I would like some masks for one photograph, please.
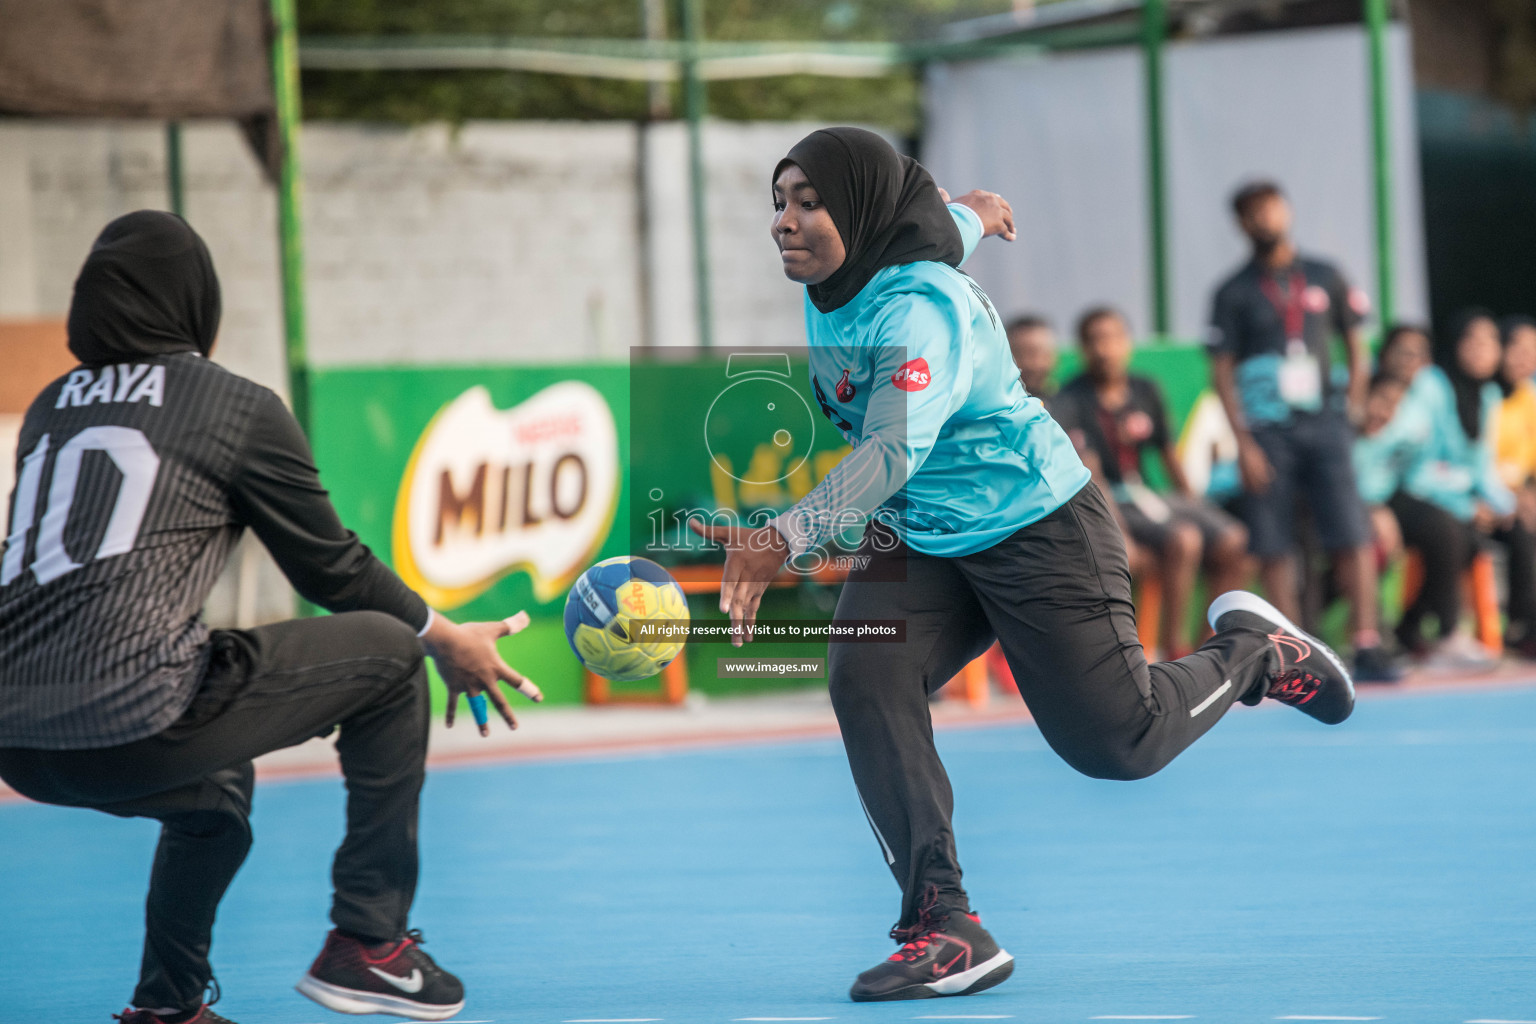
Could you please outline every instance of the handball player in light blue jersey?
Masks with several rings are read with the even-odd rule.
[[[855,522],[868,524],[835,613],[842,621],[894,620],[905,624],[901,642],[829,644],[829,688],[863,809],[903,894],[891,957],[859,975],[849,995],[857,1002],[971,994],[1009,978],[1014,961],[982,926],[963,886],[951,824],[953,792],[933,742],[929,696],[998,640],[1043,737],[1072,767],[1095,778],[1132,780],[1154,774],[1213,725],[1233,705],[1273,697],[1333,725],[1353,710],[1353,682],[1335,654],[1254,594],[1232,591],[1211,604],[1212,639],[1186,659],[1150,665],[1138,641],[1124,542],[1108,506],[1060,427],[1018,381],[1000,319],[984,292],[959,268],[985,236],[1015,239],[1011,208],[994,193],[972,192],[951,203],[921,166],[866,130],[836,127],[807,135],[774,169],[772,233],[788,278],[805,286],[812,389],[824,413],[853,448],[804,499],[759,530],[694,524],[695,530],[727,546],[720,605],[748,640],[762,593],[788,560],[809,553]]]

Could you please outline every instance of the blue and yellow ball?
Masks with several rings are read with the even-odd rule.
[[[583,665],[601,677],[620,682],[640,680],[657,674],[682,652],[683,639],[638,640],[636,633],[640,621],[663,622],[686,627],[690,619],[683,589],[659,564],[641,557],[618,556],[594,564],[579,577],[569,593],[564,612],[564,626],[571,648]]]

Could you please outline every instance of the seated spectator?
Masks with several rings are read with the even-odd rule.
[[[1451,514],[1459,523],[1471,527],[1478,542],[1491,539],[1506,546],[1508,569],[1507,647],[1525,657],[1536,657],[1536,537],[1518,522],[1516,497],[1499,477],[1493,452],[1501,394],[1496,381],[1503,357],[1497,325],[1487,312],[1472,311],[1459,316],[1450,346],[1444,353],[1444,376],[1431,368],[1420,372],[1413,383],[1425,397],[1432,424],[1430,454],[1406,476],[1404,491]],[[1406,520],[1399,514],[1406,542],[1412,544]]]
[[[1005,329],[1013,360],[1020,373],[1020,380],[1029,394],[1039,398],[1048,406],[1057,389],[1053,376],[1058,360],[1057,346],[1054,329],[1044,317],[1034,314],[1025,314],[1011,320]]]
[[[1353,456],[1359,489],[1369,508],[1378,550],[1383,566],[1406,547],[1418,551],[1423,579],[1395,630],[1400,647],[1429,666],[1461,669],[1490,667],[1492,655],[1460,627],[1462,591],[1461,580],[1477,542],[1474,532],[1444,509],[1405,492],[1405,484],[1433,454],[1433,413],[1440,396],[1449,396],[1449,384],[1439,370],[1428,365],[1428,336],[1417,327],[1399,326],[1389,332],[1378,357],[1380,369],[1370,382],[1360,435],[1354,443]],[[1439,628],[1433,645],[1423,637],[1424,620],[1433,615]]]
[[[1155,381],[1128,373],[1133,343],[1125,317],[1113,309],[1100,306],[1082,315],[1077,331],[1086,370],[1057,393],[1052,412],[1085,454],[1097,461],[1130,539],[1154,554],[1162,582],[1165,608],[1158,641],[1164,655],[1174,659],[1194,649],[1187,634],[1189,604],[1201,565],[1209,572],[1209,597],[1241,587],[1247,572],[1247,532],[1241,523],[1191,492],[1173,445],[1164,400]],[[1142,458],[1149,451],[1157,456],[1174,490],[1158,495],[1142,479]]]
[[[1501,480],[1516,494],[1520,521],[1527,531],[1536,531],[1536,384],[1531,380],[1536,373],[1536,320],[1526,317],[1509,317],[1500,325],[1504,353],[1499,382],[1505,398],[1500,409],[1496,448],[1496,456]]]

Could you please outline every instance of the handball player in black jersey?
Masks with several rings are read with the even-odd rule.
[[[505,622],[457,624],[435,613],[338,520],[298,424],[275,394],[208,361],[221,314],[218,284],[206,245],[179,216],[143,210],[112,221],[95,242],[75,285],[68,323],[69,346],[80,366],[42,390],[24,417],[0,574],[0,779],[35,801],[160,820],[162,829],[150,880],[141,976],[124,1024],[217,1024],[226,1020],[209,1008],[211,932],[218,904],[249,850],[254,757],[334,732],[348,794],[345,837],[333,861],[333,929],[298,990],[333,1010],[442,1020],[463,1007],[463,985],[426,955],[407,920],[418,876],[417,821],[428,736],[429,702],[424,653],[432,656],[450,692],[449,725],[460,695],[484,693],[515,728],[501,681],[538,701],[539,690],[500,659],[494,643],[513,629]],[[245,528],[254,530],[301,596],[336,614],[243,630],[209,630],[200,609]]]

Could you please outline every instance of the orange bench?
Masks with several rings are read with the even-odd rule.
[[[1474,616],[1476,636],[1480,643],[1496,657],[1503,653],[1502,624],[1492,556],[1487,552],[1479,551],[1462,579]],[[1404,566],[1403,599],[1405,606],[1415,600],[1424,584],[1424,569],[1422,559],[1417,551],[1409,549]]]

